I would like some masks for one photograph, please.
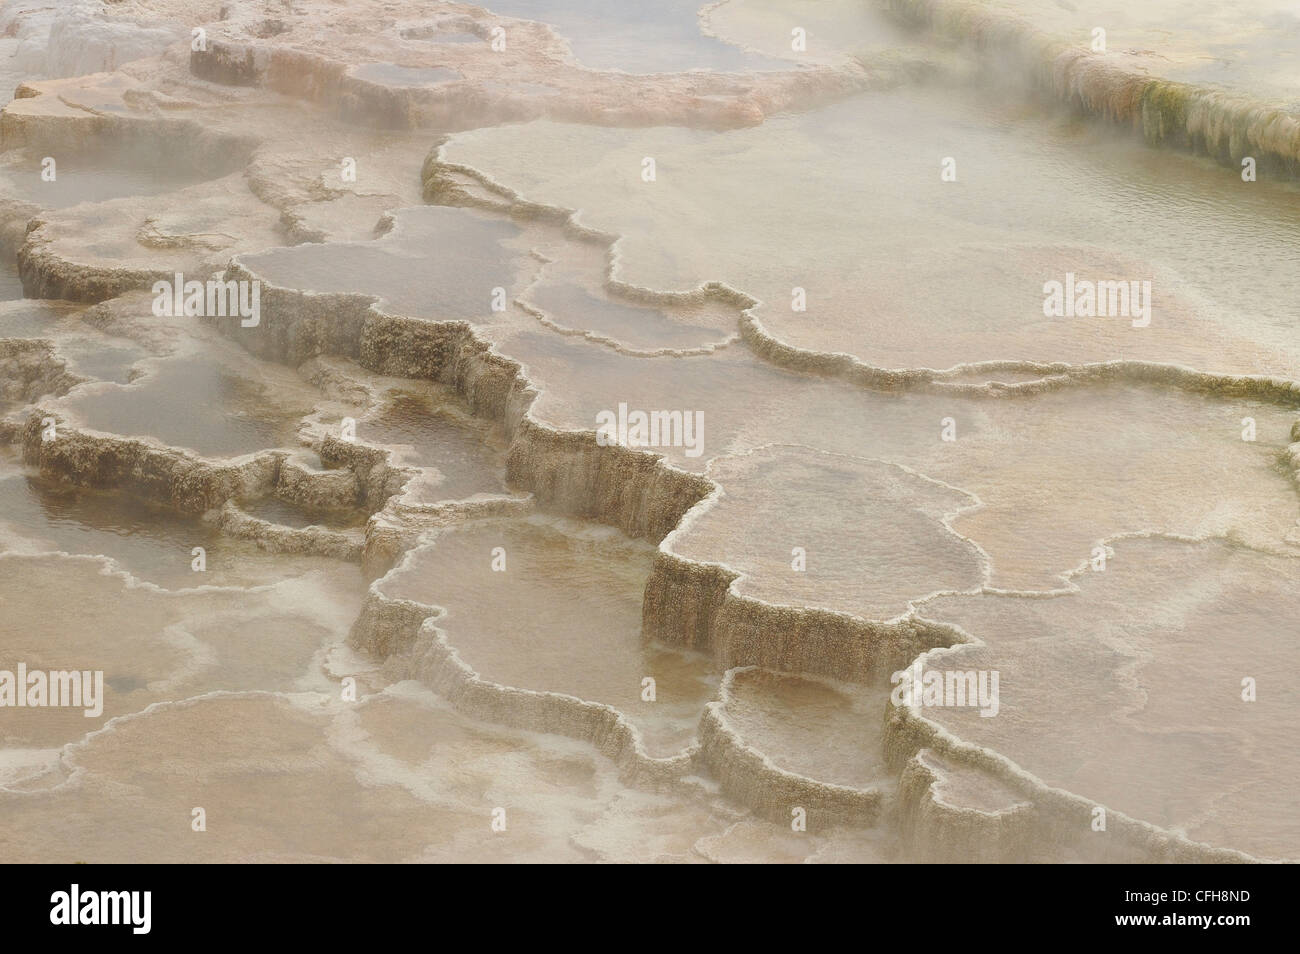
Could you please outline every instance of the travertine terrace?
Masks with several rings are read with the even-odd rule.
[[[663,3],[644,29],[614,5],[591,27],[552,4],[239,2],[62,0],[0,7],[13,96],[0,115],[0,596],[0,668],[103,670],[102,712],[0,708],[0,850],[19,861],[1247,861],[1300,859],[1289,629],[1300,614],[1300,349],[1294,336],[1300,116],[1268,63],[1206,71],[1190,33],[1163,42],[1154,18],[1100,54],[1066,11],[943,0],[824,3],[812,14],[785,0]],[[1129,314],[1061,319],[1044,311],[1043,284],[1069,275],[1154,288]],[[956,674],[971,704],[929,700],[924,673]],[[1236,29],[1262,57],[1273,6]],[[195,804],[206,807],[210,836],[176,840]],[[60,817],[88,819],[76,842],[60,841]]]

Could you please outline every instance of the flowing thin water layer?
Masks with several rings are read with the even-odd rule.
[[[883,758],[881,743],[882,713],[889,694],[886,689],[857,686],[837,686],[816,680],[751,669],[739,671],[731,682],[725,711],[732,728],[749,744],[765,754],[778,768],[836,785],[863,788],[889,784],[890,775]]]
[[[1153,860],[1297,856],[1286,731],[1298,702],[1283,684],[1292,563],[1300,557],[1295,386],[1271,376],[1294,374],[1294,189],[1192,158],[1153,153],[1006,92],[953,90],[1003,52],[965,61],[859,3],[728,0],[708,7],[501,0],[508,19],[456,4],[392,13],[358,0],[347,18],[308,3],[289,12],[257,5],[210,25],[211,55],[194,55],[185,34],[100,12],[98,45],[34,12],[0,43],[36,72],[98,76],[30,84],[3,117],[9,198],[3,222],[26,294],[94,306],[12,301],[0,306],[0,581],[5,649],[31,667],[104,669],[103,711],[23,711],[0,731],[0,809],[24,837],[0,835],[5,856],[100,860]],[[1290,21],[1274,2],[1239,17],[1196,3],[1174,24],[1163,2],[1142,11],[1103,5],[1111,52],[1068,49],[1036,79],[1073,105],[1132,119],[1131,91],[1149,142],[1220,122],[1231,103],[1218,92],[1184,115],[1169,79],[1215,79],[1276,97]],[[151,314],[149,288],[161,276],[209,277],[263,282],[259,323]],[[1079,48],[1085,12],[1012,2],[955,15],[953,0],[892,0],[892,9],[1015,39],[1007,11]],[[893,705],[888,677],[916,659],[973,673],[976,706]],[[1268,129],[1221,122],[1234,165],[1247,145],[1284,153],[1288,117],[1270,113]],[[1112,813],[1112,839],[1099,849],[1077,821],[1097,800]],[[1052,281],[1075,312],[1115,303],[1103,316],[1045,314]],[[219,837],[174,838],[199,803]],[[1125,75],[1108,101],[1084,80]],[[808,831],[791,830],[791,807],[807,810]]]
[[[943,597],[921,607],[923,615],[958,626],[978,642],[928,654],[923,667],[934,671],[999,672],[1000,706],[996,718],[981,717],[978,707],[951,705],[951,699],[920,705],[921,715],[965,742],[998,752],[1043,781],[1188,836],[1268,858],[1294,857],[1300,849],[1292,746],[1288,740],[1300,697],[1288,681],[1277,679],[1294,647],[1288,621],[1296,617],[1295,562],[1219,541],[1194,544],[1157,537],[1117,541],[1103,569],[1089,568],[1072,579],[1078,591],[1049,598],[999,596]]]
[[[16,708],[6,714],[6,743],[15,748],[53,748],[79,739],[110,720],[139,711],[156,702],[181,700],[218,690],[289,691],[307,674],[322,647],[338,639],[357,610],[361,587],[355,568],[336,564],[299,577],[266,584],[262,589],[215,589],[168,592],[136,582],[122,572],[109,572],[103,557],[0,554],[0,574],[7,597],[4,628],[6,644],[30,672],[73,669],[103,673],[103,692],[92,708]]]
[[[448,159],[473,166],[532,200],[580,211],[580,222],[619,236],[618,279],[655,288],[686,289],[707,281],[724,281],[763,302],[755,312],[768,332],[785,343],[820,352],[847,352],[873,367],[941,367],[994,360],[1087,362],[1126,359],[1160,361],[1237,374],[1293,373],[1300,362],[1289,323],[1298,288],[1288,253],[1300,235],[1293,187],[1267,182],[1248,183],[1203,161],[1159,162],[1094,131],[997,106],[972,94],[911,89],[860,96],[821,110],[773,118],[759,127],[718,133],[666,128],[623,130],[542,122],[459,134],[445,150]],[[641,181],[643,157],[656,160],[654,182]],[[1049,282],[1060,283],[1060,309],[1050,303]]]
[[[667,547],[676,555],[700,562],[721,560],[743,575],[731,588],[735,593],[782,605],[812,605],[869,618],[888,618],[906,613],[908,599],[943,590],[977,589],[984,581],[984,554],[945,526],[950,517],[976,506],[976,499],[887,463],[817,454],[806,447],[777,447],[713,461],[708,476],[724,488],[717,501],[702,506],[695,518],[673,535]]]
[[[63,762],[71,782],[52,791],[0,792],[5,812],[15,822],[0,832],[0,846],[12,860],[131,862],[160,859],[181,862],[455,861],[470,857],[508,862],[541,861],[702,862],[740,817],[721,801],[639,791],[619,783],[610,766],[578,742],[484,726],[454,713],[426,691],[404,683],[345,707],[312,693],[281,695],[235,692],[158,708],[66,750]],[[217,838],[176,838],[177,824],[188,829],[193,804],[200,799]],[[811,835],[788,849],[793,862],[837,840]],[[136,766],[129,791],[118,782],[124,760]],[[505,831],[491,829],[492,811],[505,811]],[[70,832],[66,821],[73,810],[85,821]]]
[[[654,549],[606,529],[581,529],[539,522],[491,524],[441,534],[384,581],[383,592],[391,598],[413,600],[444,608],[437,622],[460,657],[486,680],[525,689],[566,694],[612,706],[627,715],[641,732],[651,755],[672,755],[686,747],[693,738],[701,710],[716,686],[707,659],[642,641],[641,600]]]
[[[980,501],[951,520],[953,530],[977,544],[991,559],[991,584],[1003,588],[1053,588],[1061,575],[1087,559],[1098,540],[1120,533],[1148,530],[1193,535],[1233,534],[1265,547],[1291,549],[1295,544],[1300,505],[1292,479],[1280,466],[1295,416],[1294,410],[1249,400],[1230,401],[1171,389],[1125,386],[1070,388],[1022,399],[923,394],[888,395],[774,369],[735,349],[704,357],[653,359],[628,357],[573,340],[522,332],[497,346],[523,362],[544,392],[533,413],[558,427],[595,431],[602,411],[614,413],[623,402],[629,409],[703,411],[702,451],[693,457],[685,444],[654,447],[678,467],[700,473],[712,458],[775,444],[793,444],[852,457],[867,457],[905,466]],[[770,544],[786,553],[807,540],[805,531],[793,526]],[[1243,419],[1254,421],[1255,440],[1243,440]],[[714,559],[729,562],[725,545]],[[850,492],[841,507],[861,498]]]

